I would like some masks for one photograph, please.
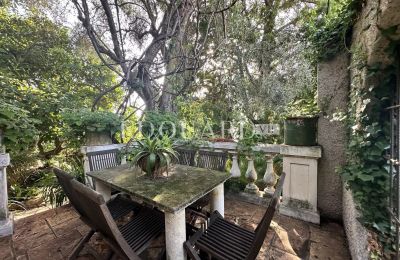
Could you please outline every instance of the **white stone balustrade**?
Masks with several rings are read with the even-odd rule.
[[[260,144],[253,147],[253,151],[265,153],[267,157],[267,168],[263,179],[267,185],[264,193],[273,193],[277,177],[273,170],[273,156],[279,154],[283,155],[283,170],[286,174],[282,197],[283,199],[280,209],[281,214],[286,215],[314,223],[320,223],[320,217],[317,208],[317,183],[318,178],[317,169],[318,160],[321,156],[321,146],[308,147],[300,146],[293,146],[270,144]],[[228,152],[232,155],[232,167],[230,171],[232,177],[240,177],[240,170],[238,160],[237,142],[209,142],[202,145],[201,149],[220,150]],[[246,190],[256,194],[260,193],[255,183],[257,179],[257,174],[254,165],[254,161],[249,160],[248,168],[246,172],[246,177],[249,176],[251,181],[247,186]],[[116,145],[92,146],[82,147],[81,151],[84,155],[88,152],[99,151],[124,147],[125,143]],[[89,171],[89,164],[85,161],[85,172]]]

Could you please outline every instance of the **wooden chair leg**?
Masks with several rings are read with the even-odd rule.
[[[90,230],[86,235],[86,236],[81,239],[77,245],[76,244],[72,252],[68,258],[70,260],[74,260],[78,256],[80,252],[83,248],[86,243],[88,242],[95,232],[94,230]]]

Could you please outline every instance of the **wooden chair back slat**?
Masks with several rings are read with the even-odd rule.
[[[74,192],[79,196],[80,204],[82,205],[85,217],[93,225],[95,230],[101,232],[104,237],[115,247],[126,255],[128,259],[140,259],[138,255],[132,250],[126,241],[123,237],[118,228],[110,213],[108,208],[102,195],[95,191],[80,183],[75,180],[71,180],[71,186]]]
[[[188,149],[177,148],[176,150],[178,154],[178,159],[176,163],[183,165],[194,166],[195,166],[195,160],[196,150],[192,150]]]
[[[197,163],[197,167],[204,168],[221,171],[224,171],[226,162],[227,160],[227,154],[222,152],[208,151],[200,150],[199,153]]]
[[[281,195],[286,174],[283,172],[280,177],[279,181],[275,189],[275,191],[267,209],[262,219],[258,225],[255,231],[255,236],[253,241],[252,246],[246,259],[251,260],[256,259],[257,256],[263,244],[265,238],[267,234],[268,230],[277,207],[280,201],[280,195]]]
[[[109,150],[94,152],[87,153],[88,161],[89,159],[89,165],[90,171],[98,171],[104,169],[111,168],[117,166],[121,164],[121,161],[118,155],[119,150],[117,149],[111,149],[113,150]]]

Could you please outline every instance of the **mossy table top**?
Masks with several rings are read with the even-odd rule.
[[[113,188],[127,193],[140,200],[156,207],[162,210],[170,212],[175,212],[185,208],[211,191],[220,184],[224,183],[230,176],[228,173],[201,168],[182,165],[174,165],[169,168],[168,173],[169,177],[154,179],[145,175],[139,168],[133,168],[126,164],[120,166],[88,173],[86,173],[97,181],[100,181]]]

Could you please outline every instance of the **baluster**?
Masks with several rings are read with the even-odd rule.
[[[83,153],[84,157],[83,159],[84,171],[85,182],[87,186],[91,187],[93,190],[94,186],[91,177],[87,176],[86,173],[89,172],[90,172],[90,166],[89,159],[87,155],[86,149],[84,148],[82,148],[81,151]],[[94,159],[92,156],[92,164],[94,164]]]
[[[122,155],[121,158],[121,165],[127,164],[127,160],[126,155]]]
[[[270,154],[265,154],[266,158],[267,166],[263,179],[266,185],[266,187],[264,190],[264,195],[267,196],[272,196],[275,190],[275,188],[274,187],[277,181],[277,178],[273,168],[273,159],[274,155]]]
[[[245,175],[249,183],[247,185],[245,189],[245,192],[256,194],[260,193],[259,192],[259,189],[255,183],[257,179],[257,173],[254,166],[254,162],[253,158],[248,157],[247,159],[248,161],[248,167]]]
[[[230,172],[231,176],[234,177],[240,177],[241,175],[240,168],[238,162],[238,157],[237,153],[233,153],[232,156],[232,166]]]

